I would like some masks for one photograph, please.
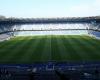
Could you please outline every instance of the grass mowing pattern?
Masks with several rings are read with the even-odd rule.
[[[48,35],[44,36],[37,36],[21,37],[16,37],[4,42],[0,43],[0,63],[29,63],[38,62],[55,61],[96,61],[100,60],[100,40],[97,40],[91,37],[87,36],[83,36],[63,35]]]

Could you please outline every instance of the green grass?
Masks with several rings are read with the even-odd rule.
[[[64,35],[49,35],[45,36],[36,36],[20,37],[16,37],[4,42],[1,42],[0,45],[0,63],[29,63],[38,62],[55,61],[96,61],[100,60],[100,40],[98,40],[88,36],[82,36]]]

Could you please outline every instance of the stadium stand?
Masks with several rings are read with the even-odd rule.
[[[29,65],[21,65],[23,64],[19,65],[0,65],[0,78],[2,78],[4,80],[23,80],[21,79],[26,80],[100,80],[100,64],[96,62],[94,62],[94,64],[90,62],[91,63],[87,62],[83,63],[78,62],[80,63],[68,63],[64,62],[60,63],[52,62],[50,64],[50,62],[48,63],[41,63]],[[48,70],[46,69],[47,65],[51,64],[52,63],[53,66],[52,67],[54,66],[54,70],[52,69],[53,70]]]

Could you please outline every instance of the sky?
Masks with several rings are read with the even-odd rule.
[[[46,18],[61,17],[81,17],[92,16],[96,16],[100,15],[100,0],[0,0],[0,15],[3,15],[7,17],[14,17],[23,18],[21,17],[26,18]]]

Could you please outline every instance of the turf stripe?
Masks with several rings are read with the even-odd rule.
[[[75,47],[79,55],[82,57],[83,61],[86,61],[92,58],[87,54],[86,49],[86,42],[85,44],[84,40],[82,40],[80,36],[76,37],[77,38],[73,37],[73,39],[76,45],[75,44]],[[78,44],[76,44],[76,43],[77,43]]]
[[[59,38],[57,40],[58,47],[60,54],[61,57],[61,61],[67,61],[71,59],[71,57],[68,52],[68,50],[65,46],[64,44],[66,43],[62,40],[65,39],[61,36],[59,36]],[[58,37],[58,36],[57,35],[57,37]]]
[[[32,37],[30,37],[27,39],[27,37],[26,38],[27,40],[24,41],[23,43],[20,44],[20,46],[18,48],[17,51],[16,50],[12,51],[13,54],[12,55],[11,57],[9,57],[9,63],[11,60],[14,60],[14,62],[18,63],[17,62],[22,62],[20,60],[25,55],[26,51],[29,49],[30,46],[29,44],[31,41],[32,40]],[[25,57],[24,57],[25,58]],[[25,59],[24,60],[25,60]]]
[[[99,56],[100,51],[100,47],[99,44],[100,44],[99,40],[93,39],[91,37],[85,36],[57,36],[52,35],[50,36],[39,36],[31,37],[33,36],[25,37],[16,37],[0,45],[1,46],[0,51],[0,62],[3,63],[29,63],[45,61],[50,61],[48,60],[53,61],[51,60],[58,61],[82,61],[89,60],[87,61],[93,60],[91,61],[96,60],[100,60],[100,54]]]
[[[33,38],[29,40],[27,44],[28,47],[27,50],[25,50],[24,54],[20,57],[18,61],[21,63],[31,63],[34,58],[30,58],[34,56],[31,56],[35,53],[33,53],[36,47],[37,46],[39,46],[37,44],[39,43],[40,39],[37,38],[37,36],[34,37],[31,37]],[[20,55],[19,54],[19,56],[20,56]]]
[[[95,48],[99,50],[100,48],[100,40],[94,39],[93,37],[89,37],[89,35],[87,39],[87,36],[82,37],[87,40],[87,42],[91,43],[93,45],[97,47]]]
[[[41,56],[43,55],[43,50],[45,46],[45,39],[46,41],[45,36],[42,36],[39,41],[36,48],[33,52],[35,54],[31,55],[33,56],[32,59],[33,57],[33,61],[37,62],[41,62],[42,60]]]
[[[5,61],[6,60],[7,62],[6,57],[9,56],[11,55],[9,54],[13,51],[12,50],[16,49],[16,46],[19,42],[19,44],[23,41],[18,40],[17,42],[15,41],[14,43],[10,43],[10,46],[5,44],[7,46],[2,48],[4,49],[2,49],[3,51],[0,50],[0,63],[3,59]],[[24,38],[23,39],[24,41]]]
[[[93,61],[93,59],[97,60],[100,60],[100,49],[97,49],[97,44],[95,47],[94,43],[93,45],[91,41],[93,40],[89,41],[91,40],[88,41],[86,38],[82,37],[83,40],[85,40],[85,43],[88,44],[87,49],[88,53]]]
[[[73,37],[72,36],[68,36],[67,39],[65,35],[64,37],[66,44],[65,45],[67,49],[68,47],[69,54],[70,56],[72,61],[83,60],[82,56],[79,54],[77,48],[76,50],[76,45],[73,44],[75,43]],[[67,47],[67,45],[68,45],[68,46]]]
[[[53,35],[51,37],[51,55],[52,61],[57,61],[61,60],[61,57],[59,52],[59,48],[57,47],[59,47],[57,43],[56,37]]]
[[[55,47],[57,51],[55,52],[57,52],[56,57],[58,57],[57,61],[63,61],[64,60],[63,55],[66,51],[61,49],[63,48],[64,50],[63,46],[64,47],[62,43],[61,45],[62,40],[61,39],[60,40],[61,36],[56,36],[58,35],[54,36],[55,38],[56,43],[57,47]]]
[[[51,34],[50,36],[46,36],[45,39],[44,46],[41,58],[41,60],[45,62],[46,61],[51,61]]]
[[[12,45],[8,51],[9,52],[5,54],[7,55],[3,55],[2,59],[0,59],[6,62],[12,62],[16,61],[16,57],[18,59],[17,57],[18,53],[20,50],[23,51],[22,49],[22,45],[23,47],[25,43],[26,44],[28,40],[24,40],[28,38],[24,37],[23,36],[22,40],[17,40],[19,41],[14,44],[12,44]],[[13,49],[12,50],[12,48],[13,48]]]
[[[20,40],[24,39],[19,37],[13,37],[15,38],[11,38],[11,39],[0,43],[0,49],[5,47],[5,48],[11,45],[11,42],[13,44],[19,41]]]
[[[10,40],[7,41],[5,41],[0,44],[0,50],[4,49],[4,48],[9,48],[9,46],[12,46],[12,44],[16,43],[17,41],[14,40],[14,39],[12,40],[11,38]],[[11,43],[13,43],[11,44]]]

